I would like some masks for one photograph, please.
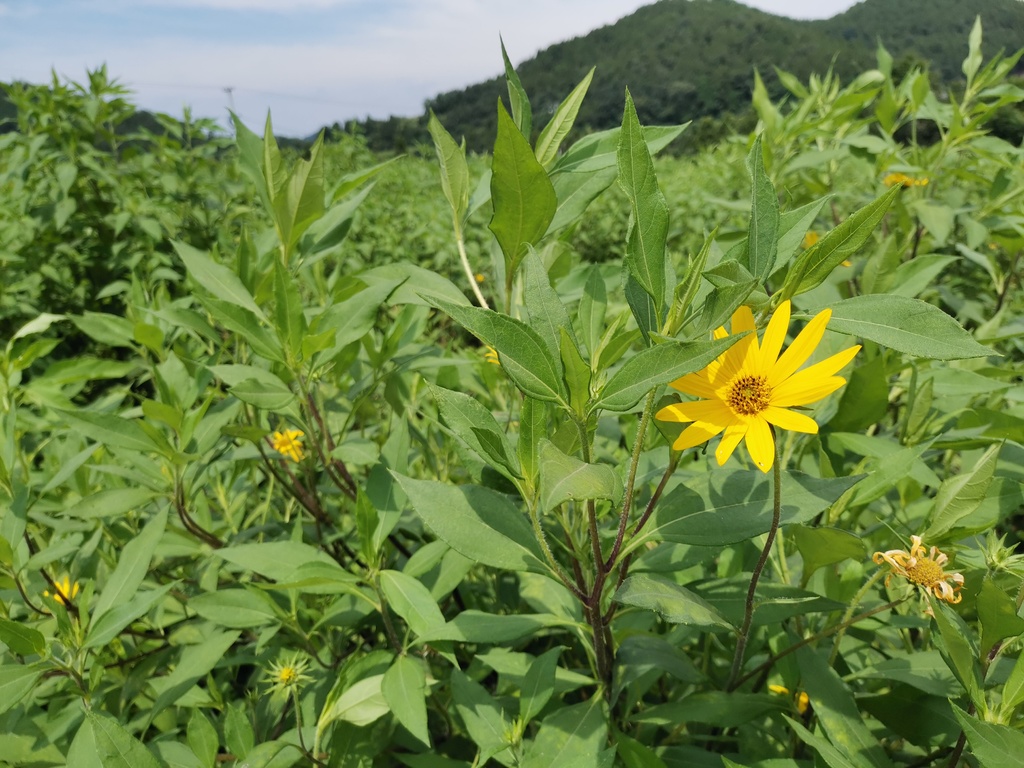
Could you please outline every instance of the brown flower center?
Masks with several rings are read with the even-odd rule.
[[[916,584],[928,587],[932,586],[942,581],[944,574],[941,566],[933,560],[926,558],[919,558],[916,564],[912,567],[906,569],[907,576],[909,580]]]
[[[771,390],[765,377],[748,375],[741,377],[734,382],[730,388],[726,399],[729,406],[736,412],[743,415],[755,415],[766,409],[770,402]]]

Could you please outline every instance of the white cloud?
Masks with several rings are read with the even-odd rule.
[[[286,0],[227,0],[140,0],[141,4],[156,7],[173,9],[178,8],[237,11],[261,11],[287,14],[311,10],[319,11],[351,4],[354,0]]]

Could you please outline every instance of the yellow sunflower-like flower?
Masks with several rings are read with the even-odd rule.
[[[49,597],[67,606],[78,594],[80,590],[80,586],[78,582],[72,582],[66,574],[63,578],[54,582],[56,593],[51,595],[47,590],[43,592],[44,597]]]
[[[897,549],[874,553],[873,560],[876,564],[888,564],[891,570],[886,579],[886,587],[894,576],[900,576],[920,588],[926,593],[953,605],[959,603],[963,597],[959,594],[965,580],[961,573],[946,573],[944,567],[949,561],[948,556],[933,545],[929,550],[923,545],[921,536],[912,535],[910,552]]]
[[[819,242],[820,236],[818,233],[812,230],[807,232],[802,239],[801,247],[806,250],[812,247]]]
[[[286,430],[274,432],[271,437],[271,446],[274,450],[296,462],[301,461],[304,457],[304,450],[301,442],[304,436],[303,432],[299,430]]]
[[[767,473],[774,463],[775,447],[770,425],[793,431],[813,434],[818,432],[818,424],[809,416],[790,409],[819,401],[843,385],[846,379],[834,375],[854,358],[861,346],[857,345],[799,371],[820,342],[831,314],[831,310],[823,310],[814,317],[780,356],[787,335],[790,316],[790,302],[784,301],[774,313],[759,344],[755,331],[754,317],[749,307],[741,307],[734,313],[731,323],[732,333],[751,332],[700,372],[686,375],[670,384],[676,389],[701,399],[663,407],[655,416],[662,421],[691,423],[674,442],[673,448],[678,451],[701,444],[724,432],[715,454],[719,465],[723,465],[743,439],[755,466]],[[723,326],[714,333],[717,339],[729,335]]]
[[[800,715],[804,715],[810,707],[810,699],[808,693],[799,690],[793,698],[794,704]],[[768,688],[770,692],[779,695],[789,696],[791,691],[783,685],[769,684]]]
[[[486,362],[495,365],[500,365],[499,355],[495,348],[487,345],[484,358]]]
[[[479,284],[481,284],[486,281],[486,276],[482,273],[477,272],[474,276],[475,281]]]

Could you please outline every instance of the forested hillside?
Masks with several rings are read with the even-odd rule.
[[[677,123],[706,116],[716,117],[748,109],[752,68],[759,68],[773,97],[783,95],[772,68],[777,66],[802,78],[833,66],[846,79],[874,65],[877,40],[881,40],[897,61],[897,69],[911,61],[928,62],[937,80],[954,81],[959,78],[966,37],[975,18],[980,15],[986,28],[985,55],[1024,46],[1024,4],[1018,0],[867,0],[826,21],[800,21],[767,14],[730,0],[660,0],[613,24],[546,49],[516,68],[538,114],[549,115],[563,96],[596,64],[597,72],[576,124],[580,130],[609,128],[621,120],[621,95],[629,86],[641,120],[653,123]],[[505,92],[503,76],[429,99],[427,106],[455,136],[465,136],[470,148],[484,151],[495,131],[494,104]],[[372,146],[383,150],[426,139],[426,113],[422,117],[366,121],[363,125]],[[511,58],[516,59],[516,40],[505,40]]]

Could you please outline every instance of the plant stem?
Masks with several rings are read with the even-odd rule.
[[[645,402],[632,451],[618,527],[615,543],[606,563],[606,570],[610,571],[614,566],[620,550],[627,525],[633,501],[636,477],[640,454],[644,443],[645,434],[649,424],[655,396],[657,390],[652,389]],[[649,504],[650,509],[654,508]]]
[[[777,437],[773,428],[772,433],[774,454],[773,473],[774,496],[773,501],[773,517],[766,541],[752,575],[745,604],[744,620],[740,632],[728,684],[725,689],[732,692],[737,686],[750,633],[755,603],[757,585],[769,557],[780,522],[781,514],[781,464]]]
[[[536,509],[532,507],[529,510],[529,514],[536,538],[540,544],[550,567],[562,583],[582,602],[586,603],[588,598],[585,592],[572,582],[554,557],[547,540]]]
[[[478,303],[482,308],[489,309],[489,305],[479,289],[477,282],[471,268],[465,248],[461,231],[456,230],[456,242],[462,265],[468,279],[471,288],[476,298]]]

